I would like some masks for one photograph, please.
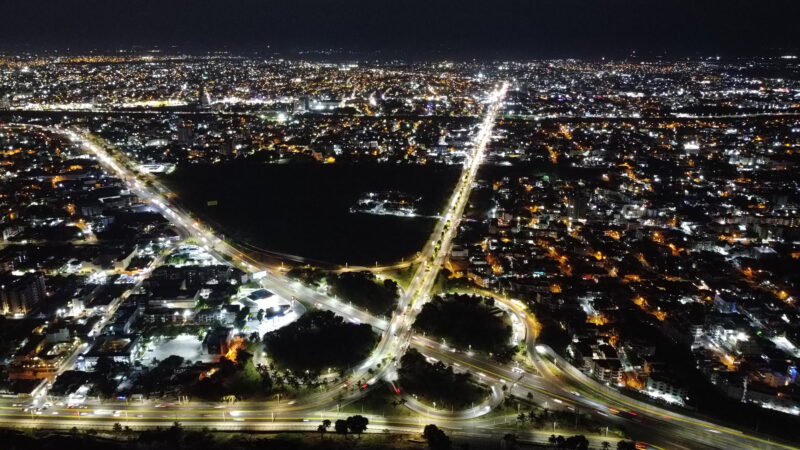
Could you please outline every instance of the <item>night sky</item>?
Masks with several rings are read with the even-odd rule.
[[[181,50],[204,51],[212,50],[255,51],[289,51],[334,48],[386,56],[480,58],[525,57],[625,57],[635,51],[641,56],[746,55],[779,54],[800,47],[800,0],[444,0],[217,0],[0,0],[0,48],[38,50],[42,49],[103,50],[135,46],[177,46]]]

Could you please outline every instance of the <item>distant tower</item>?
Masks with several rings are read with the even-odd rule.
[[[194,139],[194,128],[192,123],[184,123],[178,126],[178,140],[180,144],[185,145],[189,145],[193,143]]]
[[[292,114],[302,114],[307,112],[310,108],[310,102],[309,97],[304,96],[294,100],[292,107]]]
[[[210,107],[211,103],[211,97],[204,87],[203,86],[200,90],[199,97],[199,104],[201,108],[206,108]]]
[[[583,193],[575,193],[570,195],[568,201],[567,214],[572,219],[585,219],[588,212],[589,197]]]

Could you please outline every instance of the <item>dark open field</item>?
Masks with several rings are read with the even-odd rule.
[[[163,179],[179,196],[179,201],[204,219],[217,226],[228,237],[270,250],[332,263],[358,265],[393,262],[414,254],[422,248],[436,220],[430,217],[408,218],[349,213],[349,209],[363,191],[398,190],[422,197],[421,213],[433,216],[442,208],[460,174],[460,166],[437,166],[360,164],[257,164],[239,162],[224,165],[204,166],[183,166]],[[208,201],[218,201],[217,206],[208,206]]]

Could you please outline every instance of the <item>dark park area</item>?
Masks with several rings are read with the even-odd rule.
[[[435,404],[439,407],[448,409],[453,408],[458,409],[470,406],[484,397],[484,390],[473,383],[470,373],[457,373],[450,367],[441,362],[429,363],[423,355],[414,349],[410,349],[401,359],[401,366],[398,372],[400,385],[406,393],[417,396],[422,401],[429,404]]]
[[[331,294],[360,308],[364,308],[374,315],[389,315],[395,307],[400,293],[397,282],[390,279],[379,280],[370,272],[347,272],[326,277],[330,288]]]
[[[459,167],[442,165],[354,164],[254,164],[250,162],[232,162],[228,164],[180,166],[173,174],[165,176],[164,182],[179,195],[177,201],[207,222],[217,227],[227,238],[257,248],[304,258],[310,262],[357,265],[371,265],[398,261],[413,255],[422,248],[433,228],[437,214],[451,191],[459,174]],[[401,191],[422,199],[419,205],[419,216],[413,217],[352,213],[350,209],[365,191]]]
[[[512,330],[510,324],[502,311],[495,307],[493,299],[462,294],[450,294],[443,296],[437,296],[423,306],[414,325],[414,330],[447,340],[447,344],[452,345],[459,349],[464,350],[470,349],[492,353],[503,353],[509,351]]]
[[[275,360],[277,365],[296,371],[320,372],[325,369],[332,368],[345,369],[365,359],[378,340],[370,325],[350,323],[328,311],[310,311],[291,324],[265,335],[264,342],[268,355]]]

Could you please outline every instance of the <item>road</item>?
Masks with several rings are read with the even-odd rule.
[[[471,189],[484,155],[508,85],[504,83],[490,95],[485,116],[480,124],[461,176],[455,187],[442,216],[420,254],[424,263],[420,265],[399,300],[396,312],[387,323],[340,301],[285,278],[282,274],[265,269],[250,256],[215,236],[212,230],[202,224],[188,212],[168,202],[168,190],[155,180],[142,181],[135,171],[136,163],[120,152],[112,156],[93,136],[79,130],[51,128],[50,132],[63,133],[98,159],[105,168],[126,182],[132,193],[161,211],[174,225],[203,244],[207,249],[249,273],[259,272],[263,275],[259,281],[266,288],[284,297],[301,299],[310,306],[324,307],[353,320],[369,324],[384,331],[376,348],[368,359],[349,374],[347,384],[372,385],[385,375],[390,366],[389,361],[407,348],[415,315],[428,299],[457,231],[457,226],[468,200]],[[339,389],[331,390],[305,397],[292,407],[309,409],[340,404],[350,396]],[[288,409],[279,405],[268,405],[280,412]]]
[[[598,414],[605,418],[626,426],[632,437],[667,448],[712,448],[723,449],[736,448],[787,449],[798,448],[796,444],[792,445],[773,441],[765,437],[756,436],[639,401],[601,384],[586,376],[547,347],[536,344],[534,336],[537,326],[524,309],[514,301],[495,295],[495,300],[505,304],[506,310],[518,316],[528,327],[528,334],[525,340],[529,359],[534,365],[535,370],[510,364],[501,364],[486,355],[464,353],[445,348],[436,343],[417,336],[413,337],[415,345],[426,347],[428,353],[447,363],[470,368],[481,378],[504,381],[518,397],[525,398],[530,391],[536,399],[544,398],[550,405],[577,409],[588,414]],[[633,412],[638,415],[634,421],[615,416],[615,411]],[[553,358],[557,358],[558,364],[550,363]],[[547,404],[538,399],[538,404]]]

